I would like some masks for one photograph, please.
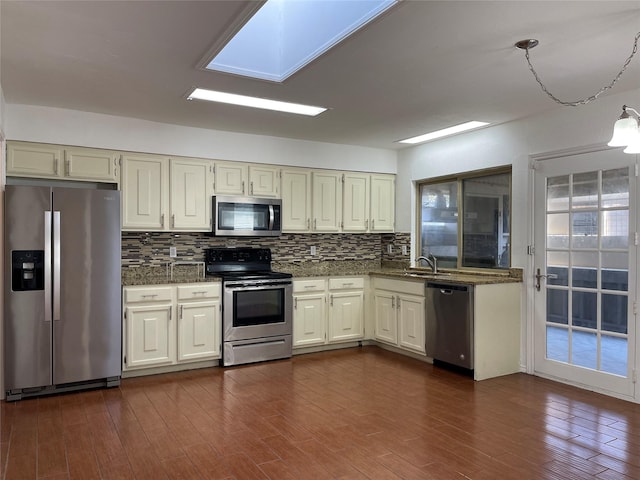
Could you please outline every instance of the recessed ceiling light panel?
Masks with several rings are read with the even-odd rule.
[[[488,125],[490,123],[478,121],[471,121],[468,122],[425,134],[410,138],[398,141],[398,143],[414,144],[426,142],[435,139],[451,135],[473,129]]]
[[[326,108],[272,100],[235,94],[199,88],[195,88],[191,94],[187,97],[190,101],[196,99],[242,106],[297,114],[311,116],[316,116],[328,109]]]

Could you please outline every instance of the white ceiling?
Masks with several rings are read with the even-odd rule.
[[[211,129],[392,149],[403,148],[397,140],[471,120],[501,123],[560,107],[542,93],[528,69],[523,52],[512,45],[523,38],[537,38],[541,44],[530,52],[533,64],[552,93],[569,101],[589,96],[611,81],[631,52],[635,35],[640,29],[640,1],[405,1],[280,85],[203,70],[198,67],[255,3],[242,1],[0,1],[1,38],[1,83],[6,102],[66,108]],[[327,107],[331,110],[313,118],[189,100],[184,98],[193,86]],[[640,87],[640,53],[611,92],[616,93]],[[619,112],[611,112],[613,121]]]

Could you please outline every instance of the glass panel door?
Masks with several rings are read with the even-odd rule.
[[[535,263],[536,279],[535,320],[535,372],[624,396],[633,396],[633,376],[635,353],[635,316],[632,309],[635,302],[636,248],[634,244],[635,220],[637,214],[635,169],[630,161],[636,159],[617,151],[604,151],[541,162],[536,166],[535,193]]]

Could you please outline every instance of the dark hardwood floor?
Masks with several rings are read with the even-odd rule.
[[[3,478],[99,479],[134,478],[158,480],[167,478],[206,479],[460,479],[640,479],[640,406],[520,373],[482,382],[373,347],[297,356],[290,360],[225,369],[207,369],[123,380],[121,387],[1,404],[1,465]]]

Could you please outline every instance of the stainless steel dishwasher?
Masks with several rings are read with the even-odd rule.
[[[470,285],[451,284],[427,282],[426,287],[426,353],[435,360],[470,370],[474,368],[473,360],[474,318],[474,287]]]

